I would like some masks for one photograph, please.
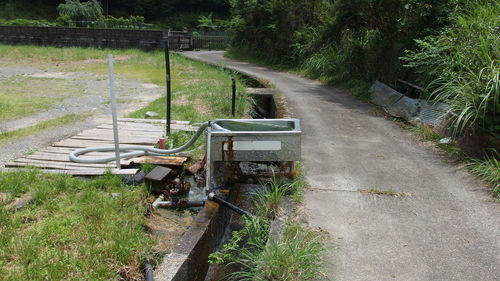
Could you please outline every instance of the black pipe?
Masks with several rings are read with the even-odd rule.
[[[145,277],[146,281],[154,281],[154,275],[153,266],[148,262],[146,262],[145,265]]]
[[[164,201],[160,201],[156,203],[156,207],[167,208],[185,208],[202,207],[205,205],[205,201],[190,201],[180,202]]]
[[[165,48],[165,54],[166,76],[166,88],[167,92],[166,97],[166,136],[170,135],[171,123],[171,75],[170,66],[169,47],[170,49],[169,42],[169,36],[166,37]]]
[[[230,209],[243,216],[243,215],[249,217],[253,217],[253,215],[247,211],[244,210],[229,202],[225,200],[220,197],[216,196],[215,193],[211,192],[208,196],[208,200],[209,199],[226,207]]]
[[[234,118],[235,114],[236,100],[236,82],[234,78],[232,78],[232,115]]]

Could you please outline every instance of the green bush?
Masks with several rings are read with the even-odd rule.
[[[85,22],[94,22],[102,18],[103,18],[103,9],[99,1],[93,0],[86,2],[81,3],[80,0],[66,0],[65,3],[61,3],[58,7],[59,12],[61,16],[66,16],[70,18],[72,22],[76,23],[80,26],[85,25]]]
[[[500,51],[499,22],[500,6],[499,2],[481,1],[474,1],[468,4],[466,11],[456,17],[452,25],[444,29],[438,34],[416,41],[418,48],[412,51],[408,51],[402,59],[407,62],[406,66],[414,70],[420,83],[428,86],[431,94],[430,98],[442,102],[449,103],[451,107],[449,115],[453,122],[452,129],[457,134],[461,134],[483,128],[497,135],[500,135],[500,94],[499,61]]]
[[[49,27],[56,26],[56,24],[48,21],[42,20],[22,19],[14,19],[12,20],[0,20],[0,25],[11,26],[34,26]]]

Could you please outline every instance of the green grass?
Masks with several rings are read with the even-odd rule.
[[[469,162],[467,166],[471,172],[480,178],[491,186],[495,197],[500,198],[500,154],[494,150],[491,154],[483,160],[477,159],[469,159]]]
[[[14,197],[28,192],[35,198],[29,205],[16,212],[10,211],[2,206],[0,210],[0,274],[2,280],[133,280],[141,277],[140,266],[155,241],[144,231],[146,207],[144,201],[147,195],[145,188],[123,186],[118,176],[108,175],[90,180],[85,180],[63,175],[53,175],[41,174],[36,169],[28,172],[0,173],[0,192],[8,192]],[[121,194],[116,198],[110,197],[111,192]]]
[[[279,239],[270,239],[262,249],[262,251],[243,250],[242,257],[233,262],[233,263],[243,267],[243,270],[234,273],[230,275],[230,280],[246,281],[283,281],[281,280],[301,281],[328,280],[327,276],[323,269],[324,263],[322,257],[326,250],[324,243],[323,244],[324,235],[296,223],[289,223],[285,228],[283,237]]]
[[[407,125],[403,125],[420,139],[420,140],[425,141],[429,141],[435,143],[437,147],[441,149],[449,156],[456,159],[463,160],[464,158],[463,154],[458,146],[455,142],[445,143],[438,142],[445,137],[434,131],[434,129],[428,126],[420,124],[413,124]]]
[[[0,56],[2,60],[3,66],[20,67],[28,65],[34,65],[41,69],[49,69],[62,72],[90,72],[107,78],[107,55],[111,53],[115,59],[115,74],[120,78],[146,83],[154,83],[164,88],[165,82],[165,70],[164,53],[160,51],[145,52],[138,50],[102,50],[91,48],[63,48],[28,46],[9,46],[0,44]],[[232,71],[228,71],[199,62],[193,61],[172,53],[171,58],[172,84],[172,120],[185,120],[193,122],[202,122],[218,118],[231,118],[231,78],[236,78],[238,97],[236,104],[236,119],[247,116],[252,102],[245,91],[246,85],[245,80]],[[12,87],[12,91],[25,92],[27,96],[19,97],[19,101],[15,101],[18,95],[0,96],[0,108],[7,108],[0,112],[0,118],[3,114],[9,118],[29,114],[48,107],[59,99],[48,98],[43,100],[30,99],[33,91],[23,91],[17,87],[23,87],[17,82]],[[147,106],[127,115],[132,118],[144,118],[146,111],[153,111],[159,113],[158,119],[164,119],[166,115],[165,102],[165,96],[154,101]],[[192,133],[173,133],[167,144],[179,145],[188,140]],[[20,132],[6,134],[3,139],[11,139],[27,134],[25,130]],[[53,84],[62,82],[54,79],[49,83],[44,82],[40,87],[57,87]],[[194,147],[202,145],[201,138]],[[64,98],[68,90],[61,93]],[[24,102],[28,106],[17,106]]]
[[[233,233],[231,240],[223,246],[223,250],[210,256],[211,263],[225,263],[240,269],[227,276],[227,280],[242,281],[280,281],[284,280],[301,281],[328,280],[324,268],[323,255],[327,249],[323,242],[325,238],[323,233],[308,228],[300,224],[288,221],[285,227],[283,236],[276,239],[268,236],[269,232],[269,223],[266,219],[254,218],[245,218],[245,225],[243,229]]]
[[[102,75],[107,75],[107,54],[113,54],[115,58],[115,74],[122,78],[147,83],[152,83],[165,87],[165,72],[164,53],[160,51],[145,52],[138,50],[103,50],[91,48],[64,48],[29,46],[9,46],[0,44],[0,54],[3,66],[18,66],[35,65],[39,68],[49,68],[54,71],[71,72],[90,72]],[[237,82],[238,99],[236,105],[236,119],[245,116],[249,111],[251,101],[245,91],[246,86],[245,81],[234,72],[215,67],[199,62],[193,61],[176,54],[171,54],[172,95],[172,119],[177,120],[185,120],[195,122],[207,121],[216,118],[231,118],[231,78],[235,78]],[[165,119],[165,98],[159,98],[146,107],[132,113],[127,117],[142,118],[147,111],[153,111],[160,114],[158,119]]]
[[[412,195],[410,193],[402,192],[398,192],[394,190],[391,189],[387,190],[383,190],[376,188],[373,188],[369,189],[358,189],[358,192],[370,194],[375,195],[380,195],[396,197],[404,197]]]
[[[20,129],[12,131],[0,133],[0,144],[17,139],[38,133],[51,128],[57,127],[74,123],[80,121],[84,120],[92,115],[88,112],[84,112],[82,113],[68,114],[63,116],[45,121],[42,122],[33,126],[27,127]]]
[[[231,78],[237,78],[237,88],[238,98],[236,104],[236,118],[244,117],[248,112],[251,103],[245,91],[245,81],[233,72],[228,71],[202,63],[190,60],[178,55],[173,54],[171,59],[172,63],[172,118],[178,120],[185,120],[193,122],[200,122],[210,120],[217,118],[232,118],[231,113]],[[147,73],[147,77],[134,77],[137,73],[132,69],[117,67],[117,73],[121,73],[126,77],[139,80],[150,83],[154,83],[164,85],[165,78],[164,65],[160,64],[154,65],[149,64],[143,67],[143,73]],[[166,114],[165,103],[165,98],[161,98],[156,100],[146,107],[130,114],[129,117],[142,118],[147,111],[153,111],[160,114],[158,118],[164,119]],[[164,57],[161,51],[158,55],[158,61]]]
[[[14,76],[5,80],[0,80],[0,122],[29,115],[52,107],[57,102],[61,101],[66,98],[82,92],[75,84],[68,80],[62,79],[56,79],[34,78],[22,76]]]
[[[288,219],[287,223],[284,229],[284,234],[280,237],[269,237],[270,221],[278,217],[280,204],[286,196],[291,196],[296,202],[300,202],[305,185],[301,163],[296,164],[297,174],[295,180],[291,181],[275,177],[272,181],[264,184],[261,189],[251,194],[253,202],[257,210],[257,217],[244,217],[244,226],[242,230],[233,232],[230,241],[223,246],[221,251],[210,254],[210,264],[225,264],[236,270],[228,275],[224,280],[273,281],[291,280],[292,281],[329,280],[324,270],[323,255],[327,249],[324,242],[325,238],[324,234]]]
[[[226,57],[238,60],[247,61],[259,65],[265,66],[272,69],[288,72],[313,79],[316,79],[325,84],[348,90],[351,94],[361,100],[368,101],[370,98],[369,90],[371,83],[362,79],[352,78],[346,78],[344,77],[340,78],[331,76],[317,75],[306,66],[294,66],[281,63],[277,63],[274,61],[257,56],[250,53],[252,51],[237,49],[239,48],[232,48],[227,50],[225,54]],[[329,64],[328,60],[322,63]]]

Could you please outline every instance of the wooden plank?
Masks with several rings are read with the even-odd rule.
[[[57,162],[37,163],[23,163],[11,162],[5,164],[5,167],[18,167],[25,168],[29,166],[32,166],[44,169],[53,169],[72,170],[85,169],[85,167],[79,166],[75,166],[64,164],[61,162]],[[100,167],[90,167],[87,169],[95,169]],[[102,166],[101,169],[103,169]]]
[[[135,175],[140,169],[119,169],[121,170],[114,169],[93,169],[71,170],[65,170],[49,169],[51,170],[45,169],[39,170],[44,173],[57,174],[64,174],[78,176],[97,176],[105,174],[109,170],[114,174],[121,175]],[[17,168],[2,168],[0,172],[10,172],[25,171],[29,171],[29,169]]]
[[[119,131],[126,130],[140,131],[159,132],[164,132],[164,128],[157,126],[142,126],[136,125],[138,126],[126,125],[128,126],[118,125]],[[195,131],[199,128],[191,125],[172,124],[171,127],[172,130],[191,131]],[[97,126],[97,128],[104,129],[113,129],[112,124],[102,124]]]
[[[114,146],[114,143],[111,141],[86,140],[74,139],[65,139],[67,140],[60,141],[53,144],[53,146],[60,147],[84,148],[89,147],[103,146],[107,147],[110,146]],[[120,146],[135,145],[139,145],[152,146],[156,144],[156,142],[146,141],[138,141],[132,140],[134,141],[123,140],[125,141],[120,141]]]
[[[25,156],[25,158],[29,159],[38,160],[43,160],[57,162],[63,162],[76,163],[69,160],[69,153],[63,154],[45,153],[41,152],[43,153],[37,153],[30,155]],[[88,155],[87,154],[79,156],[79,158],[84,159],[88,159],[97,157],[114,156],[114,154],[102,155],[97,155],[99,156],[93,155]],[[130,165],[131,161],[123,159],[120,161],[121,165],[127,166]],[[110,160],[109,164],[111,164],[114,166],[115,162]]]
[[[172,156],[141,156],[143,157],[134,158],[130,159],[130,162],[142,164],[143,163],[147,163],[159,165],[164,165],[181,166],[189,159],[188,157]]]
[[[127,137],[119,136],[119,139],[120,143],[149,143],[154,144],[158,142],[159,138],[136,137]],[[110,142],[114,142],[114,137],[112,136],[107,136],[109,137],[103,136],[75,136],[70,139],[81,140],[93,140]]]
[[[118,121],[124,122],[143,123],[156,123],[165,125],[166,124],[166,120],[160,119],[150,119],[132,118],[118,118]],[[171,124],[183,124],[187,125],[190,124],[190,121],[172,120],[171,119]]]
[[[119,123],[118,126],[119,129],[123,128],[124,129],[135,129],[140,130],[138,129],[151,130],[165,130],[164,126],[151,124],[130,123],[129,123]],[[107,128],[112,128],[113,126],[112,124],[108,123],[98,125]],[[177,126],[190,126],[188,125],[174,125]]]
[[[114,167],[113,163],[105,164],[88,164],[71,162],[55,161],[40,160],[34,159],[23,158],[19,158],[12,161],[14,162],[9,162],[8,165],[12,165],[23,164],[24,166],[34,164],[53,164],[64,165],[69,167],[90,168],[99,168]]]
[[[119,131],[119,136],[136,136],[155,137],[159,137],[163,135],[163,132],[150,132],[131,130],[122,130],[124,131]],[[94,130],[89,130],[81,132],[76,136],[94,136],[92,135],[101,136],[113,136],[113,131],[110,129],[92,129]]]
[[[137,132],[143,132],[152,133],[163,134],[165,130],[164,129],[154,128],[149,128],[131,127],[127,127],[119,126],[119,131],[122,132],[130,131]],[[99,125],[95,128],[102,129],[111,130],[113,129],[112,125],[108,125],[103,124]]]
[[[71,152],[75,150],[77,148],[67,147],[48,147],[40,150],[34,153],[34,154],[38,153],[55,154],[60,154],[67,155]],[[114,156],[114,152],[90,152],[84,155],[88,156]]]

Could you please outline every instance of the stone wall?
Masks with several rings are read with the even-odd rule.
[[[34,45],[64,47],[89,47],[119,49],[128,49],[135,48],[144,50],[163,49],[164,43],[164,38],[167,37],[168,31],[156,30],[141,30],[82,28],[39,27],[19,26],[0,26],[0,42],[6,44],[15,44]],[[170,32],[169,40],[171,50],[187,50],[192,49],[192,34],[185,32]]]

